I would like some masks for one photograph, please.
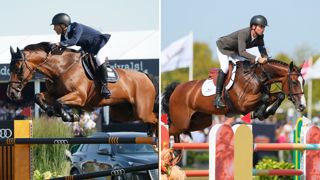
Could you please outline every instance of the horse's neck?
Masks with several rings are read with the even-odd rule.
[[[66,52],[68,53],[64,53],[61,55],[49,55],[49,56],[46,62],[41,66],[39,66],[38,70],[44,75],[49,78],[53,78],[51,79],[58,77],[62,75],[75,65],[75,64],[79,62],[80,58],[80,55],[73,55],[69,54],[72,52]]]
[[[269,63],[262,66],[262,68],[265,72],[268,77],[269,82],[271,80],[275,82],[279,82],[283,81],[283,79],[287,76],[288,72],[288,67],[287,67],[283,64],[278,63],[274,62],[275,63]]]

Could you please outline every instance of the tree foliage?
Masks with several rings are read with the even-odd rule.
[[[210,68],[217,67],[219,67],[219,63],[217,61],[213,61],[212,53],[210,48],[208,44],[200,42],[195,42],[193,48],[194,52],[193,67],[193,78],[194,80],[199,79],[204,79],[208,77],[208,73]],[[161,74],[161,87],[163,92],[164,88],[172,82],[176,81],[181,82],[185,82],[189,81],[189,68],[181,68],[173,71],[167,72]]]

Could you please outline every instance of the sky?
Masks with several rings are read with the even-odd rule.
[[[220,37],[231,33],[235,31],[249,26],[250,18],[255,15],[261,14],[267,17],[269,25],[265,31],[265,44],[270,56],[275,56],[282,51],[292,57],[296,54],[296,49],[307,49],[310,55],[320,53],[320,15],[319,11],[320,5],[320,1],[310,0],[275,0],[263,1],[243,0],[239,1],[225,0],[162,0],[161,15],[161,43],[162,49],[166,48],[170,43],[186,35],[190,32],[193,32],[195,41],[208,43],[213,51],[214,58],[216,55],[216,40]]]
[[[53,26],[50,26],[52,18],[55,14],[62,12],[69,14],[72,20],[73,21],[88,25],[96,29],[104,32],[127,31],[155,30],[159,29],[159,0],[79,0],[56,0],[52,1],[42,0],[12,0],[8,1],[2,1],[0,5],[0,19],[1,25],[0,32],[0,36],[23,35],[54,34]]]

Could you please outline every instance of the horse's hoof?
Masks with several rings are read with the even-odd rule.
[[[62,121],[67,122],[73,122],[73,120],[70,115],[66,114],[62,114],[61,119],[62,117]]]
[[[80,121],[80,116],[77,114],[72,114],[73,122],[75,122],[78,121],[76,122]]]

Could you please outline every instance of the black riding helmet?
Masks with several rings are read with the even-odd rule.
[[[264,16],[260,15],[255,15],[257,16],[253,16],[250,21],[250,27],[253,25],[257,25],[268,26],[268,24],[267,20]]]
[[[69,15],[64,13],[59,13],[57,14],[53,17],[51,25],[64,24],[67,26],[69,26],[71,22],[71,19]]]

